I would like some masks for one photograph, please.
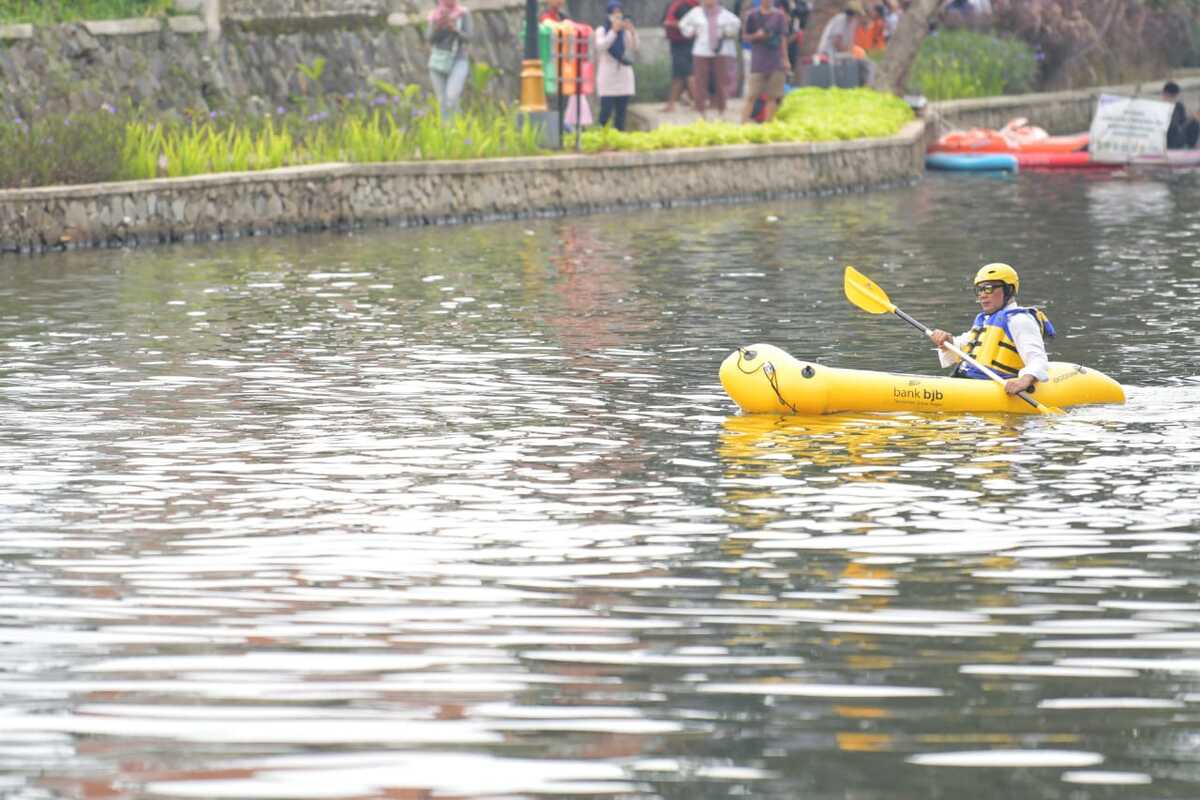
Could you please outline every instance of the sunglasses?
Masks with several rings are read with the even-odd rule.
[[[979,283],[974,286],[975,295],[989,294],[999,289],[1003,288],[1005,284],[1001,282],[995,282],[991,283]]]

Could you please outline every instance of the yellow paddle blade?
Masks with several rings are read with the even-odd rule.
[[[892,304],[886,292],[864,275],[851,266],[846,266],[844,274],[844,291],[849,301],[863,310],[873,314],[893,313],[896,309],[896,305]]]
[[[1058,407],[1046,404],[1039,401],[1037,408],[1040,413],[1046,415],[1065,415],[1066,413],[1064,410]]]

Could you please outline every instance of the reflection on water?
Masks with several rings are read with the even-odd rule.
[[[783,203],[556,221],[61,256],[5,263],[1,301],[4,448],[0,452],[0,798],[728,797],[839,798],[1195,796],[1200,627],[1194,552],[1200,531],[1200,440],[1194,420],[1200,227],[1194,216],[1195,175],[1161,180],[1034,174],[984,183],[937,177],[901,191]],[[781,418],[738,416],[717,383],[716,367],[734,345],[768,340],[803,358],[847,367],[933,371],[930,347],[899,321],[861,314],[841,297],[842,266],[854,262],[918,318],[955,329],[971,320],[970,274],[992,259],[1020,267],[1024,298],[1047,308],[1060,331],[1055,357],[1095,366],[1127,383],[1127,406],[1078,408],[1063,418],[887,414]]]

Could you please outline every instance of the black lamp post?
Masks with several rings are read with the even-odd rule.
[[[544,85],[544,78],[539,55],[538,38],[538,0],[526,0],[525,19],[525,37],[521,76],[520,101],[520,110],[524,112],[543,112],[547,110]]]

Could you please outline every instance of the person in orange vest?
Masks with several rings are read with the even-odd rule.
[[[867,9],[867,17],[854,31],[854,44],[869,52],[877,50],[881,51],[885,49],[887,44],[886,7],[881,4],[874,4]]]

